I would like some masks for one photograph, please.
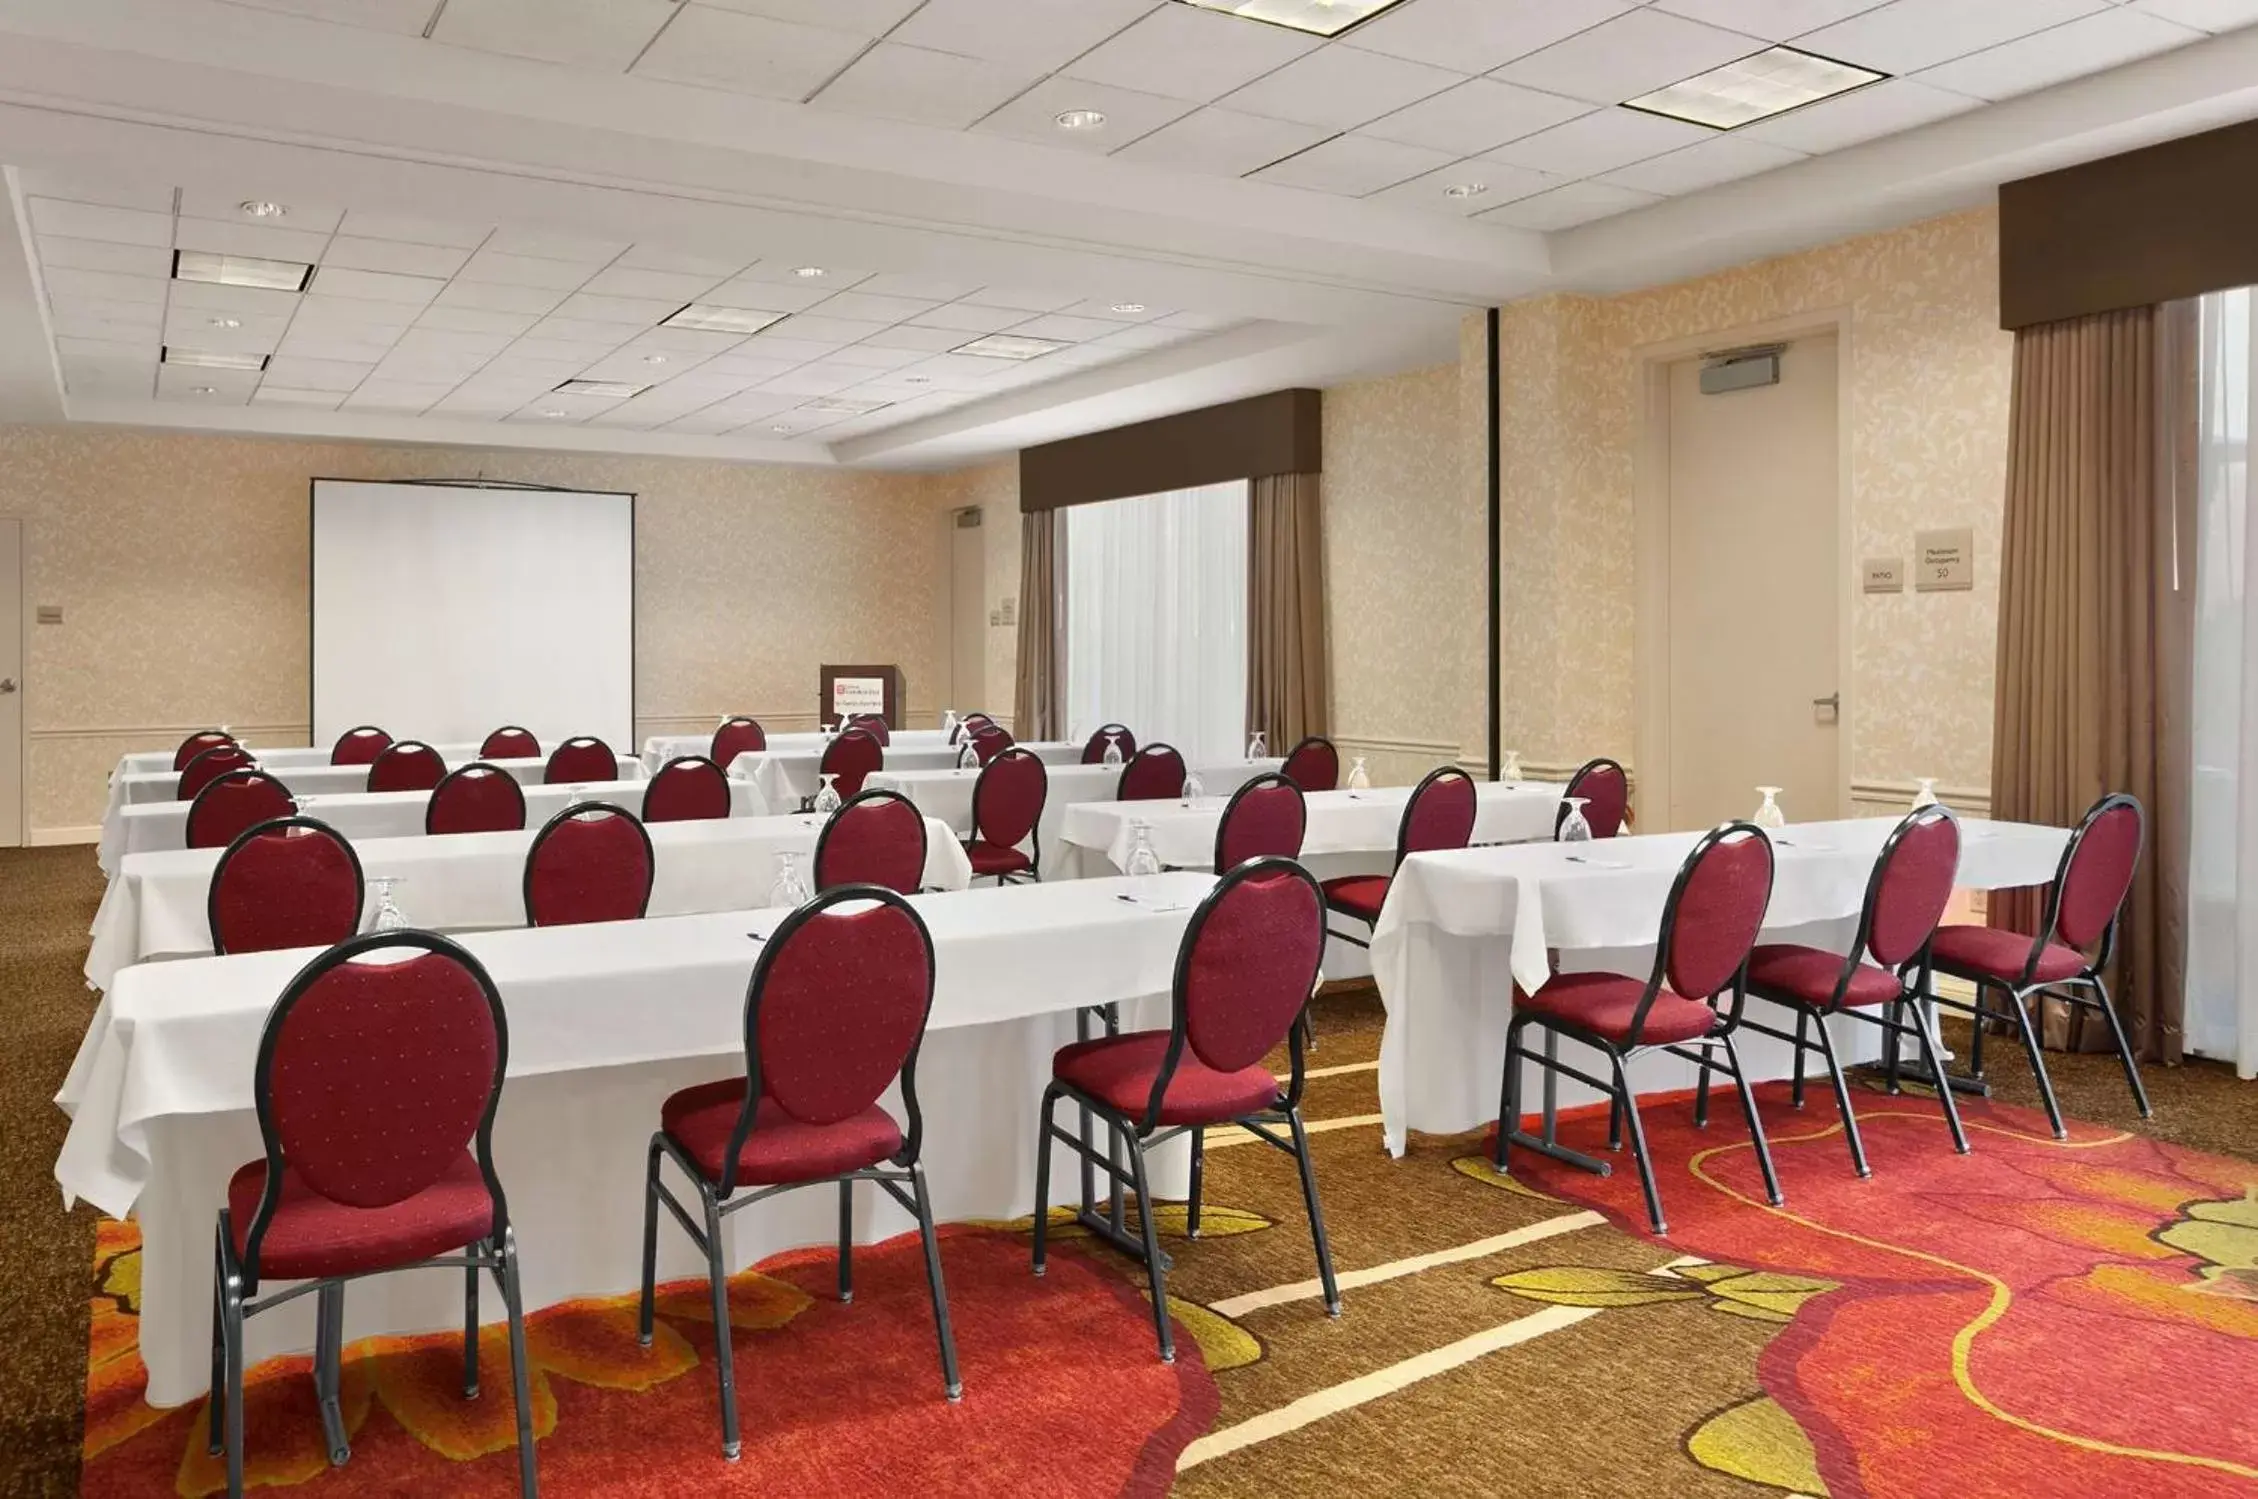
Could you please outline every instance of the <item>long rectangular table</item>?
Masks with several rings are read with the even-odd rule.
[[[145,776],[167,777],[166,785],[177,787],[178,772],[174,769],[175,750],[126,753],[111,774],[104,823],[105,832],[128,801],[128,791],[135,778]],[[330,768],[331,747],[290,746],[265,748],[244,746],[262,768],[287,780],[285,773]],[[479,743],[433,745],[450,768],[478,759]],[[365,778],[366,766],[334,768],[341,771],[357,770]],[[169,795],[143,799],[168,800]],[[343,784],[333,789],[347,789]]]
[[[647,768],[655,771],[668,760],[687,755],[708,756],[716,728],[693,734],[652,735],[645,739],[642,757]],[[828,741],[821,731],[789,731],[766,734],[766,753],[820,753]],[[918,749],[948,748],[948,733],[937,729],[895,729],[889,733],[889,748]]]
[[[523,870],[537,827],[521,831],[354,840],[365,878],[394,877],[394,901],[413,925],[446,932],[519,926],[523,923]],[[777,854],[798,854],[802,878],[813,884],[812,855],[825,819],[814,815],[756,816],[647,825],[656,859],[649,915],[655,917],[757,908],[765,904],[775,881]],[[106,991],[122,969],[153,958],[207,955],[213,950],[206,900],[221,849],[181,850],[128,855],[97,910],[85,972],[89,987]],[[943,824],[928,820],[925,886],[956,891],[968,887],[971,871],[960,841]]]
[[[638,1277],[644,1152],[670,1092],[741,1072],[745,994],[759,943],[785,915],[770,910],[473,934],[462,940],[491,971],[509,1012],[508,1080],[495,1123],[495,1157],[517,1229],[527,1307],[631,1289]],[[152,1404],[174,1406],[202,1394],[208,1375],[213,1223],[230,1173],[261,1153],[251,1091],[257,1044],[268,1009],[312,953],[300,950],[140,965],[123,971],[97,1011],[57,1102],[73,1119],[55,1169],[66,1198],[138,1218],[144,1242],[139,1330]],[[1077,1007],[1119,1003],[1129,1027],[1163,1024],[1180,938],[1212,876],[1179,872],[1140,882],[1091,880],[915,897],[935,940],[937,985],[917,1078],[935,1211],[945,1219],[1013,1217],[1032,1208],[1037,1107],[1055,1048],[1073,1039]],[[460,1326],[460,1276],[399,1274],[356,1282],[346,1299],[347,1337]],[[732,1218],[727,1234],[733,1269],[790,1247],[834,1241],[838,1199],[829,1192],[792,1193]],[[311,1297],[250,1323],[249,1361],[312,1345]],[[882,1197],[857,1189],[856,1232],[869,1241],[908,1231],[912,1221]],[[661,1275],[701,1274],[696,1253],[679,1234],[661,1233]],[[1183,1160],[1178,1154],[1154,1189],[1181,1195]],[[1073,1181],[1072,1158],[1060,1152],[1055,1181]]]
[[[342,795],[366,790],[371,769],[368,765],[271,766],[262,760],[257,767],[278,779],[296,796]],[[172,772],[130,774],[117,778],[118,800],[127,806],[175,800],[180,778]],[[542,785],[547,766],[546,758],[511,758],[484,762],[510,775],[522,785]],[[647,777],[640,760],[627,756],[617,756],[612,780],[639,780]],[[449,770],[472,761],[446,761]]]
[[[793,811],[820,790],[823,749],[778,749],[772,745],[767,751],[739,754],[728,768],[731,777],[751,782],[770,812]],[[882,770],[889,773],[955,769],[962,747],[905,745],[898,742],[884,749]],[[1035,755],[1050,767],[1079,764],[1081,745],[1062,742],[1030,742],[1015,746]]]
[[[1650,971],[1660,919],[1675,875],[1700,834],[1685,832],[1569,844],[1543,843],[1412,856],[1400,867],[1373,937],[1372,967],[1387,1012],[1378,1082],[1388,1150],[1402,1155],[1408,1130],[1457,1134],[1495,1119],[1514,984],[1532,993],[1551,977],[1555,952],[1564,971],[1617,971],[1643,977]],[[1807,942],[1847,951],[1875,859],[1897,818],[1794,824],[1774,835],[1777,871],[1762,940]],[[1965,819],[1958,886],[1985,890],[2042,884],[2052,879],[2069,834],[2064,828]],[[1692,1065],[1660,1054],[1639,1059],[1631,1070],[1639,1092],[1691,1085]],[[1781,1076],[1789,1062],[1787,1047],[1748,1035],[1740,1047],[1753,1075]],[[1852,1050],[1872,1055],[1869,1026],[1839,1036]],[[1580,1103],[1598,1095],[1564,1083],[1563,1100]],[[1533,1068],[1524,1080],[1528,1098],[1541,1081]]]

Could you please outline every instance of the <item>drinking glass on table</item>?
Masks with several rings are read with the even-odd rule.
[[[1558,829],[1557,841],[1564,843],[1593,841],[1594,832],[1583,811],[1591,799],[1580,797],[1564,798],[1570,810]]]
[[[819,814],[828,815],[839,810],[842,804],[842,799],[836,787],[837,774],[825,773],[820,776],[822,785],[813,801],[812,810]]]
[[[1103,754],[1102,762],[1106,767],[1119,768],[1124,764],[1124,758],[1120,745],[1118,733],[1108,733],[1106,737],[1106,748]]]
[[[1346,789],[1353,793],[1367,791],[1372,788],[1364,757],[1355,757],[1346,782]]]
[[[773,907],[799,907],[811,899],[811,894],[798,869],[798,853],[790,851],[781,851],[776,854],[777,877],[770,893],[769,904]]]
[[[1183,787],[1184,802],[1189,806],[1196,806],[1207,794],[1204,782],[1196,770],[1187,770]]]
[[[1267,756],[1267,746],[1264,731],[1256,729],[1251,734],[1246,757],[1249,762],[1259,761]]]
[[[977,750],[972,739],[968,738],[962,741],[958,752],[956,766],[957,770],[976,769],[980,765]]]
[[[1124,871],[1131,877],[1140,879],[1161,874],[1162,867],[1151,841],[1151,826],[1149,821],[1139,818],[1131,823],[1132,845]]]
[[[1501,779],[1508,782],[1517,782],[1522,779],[1523,772],[1519,750],[1508,750],[1504,752],[1500,773]]]
[[[1917,791],[1912,802],[1912,809],[1917,811],[1933,805],[1940,805],[1940,800],[1936,791],[1937,777],[1920,777],[1917,782]]]
[[[395,890],[403,876],[373,876],[368,882],[374,888],[375,906],[370,931],[378,933],[407,929],[409,921],[395,899]]]
[[[1787,821],[1777,799],[1783,788],[1775,786],[1760,786],[1756,788],[1763,799],[1750,820],[1757,826],[1768,831],[1775,831],[1785,827]]]

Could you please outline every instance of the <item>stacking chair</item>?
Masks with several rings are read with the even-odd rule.
[[[1124,766],[1117,784],[1116,800],[1124,801],[1180,799],[1184,793],[1186,769],[1182,756],[1173,746],[1157,743],[1139,749]]]
[[[434,789],[426,807],[425,832],[430,835],[523,830],[528,814],[522,787],[511,774],[485,762],[474,762],[449,773]]]
[[[1048,797],[1047,769],[1035,754],[1012,746],[984,765],[972,791],[972,833],[963,843],[974,877],[994,877],[998,885],[1041,880],[1039,822]]]
[[[1658,1048],[1699,1068],[1695,1107],[1696,1125],[1707,1126],[1710,1073],[1728,1075],[1738,1090],[1769,1200],[1775,1207],[1783,1201],[1756,1104],[1733,1041],[1744,1008],[1746,968],[1768,905],[1773,875],[1773,850],[1766,835],[1751,823],[1730,822],[1702,836],[1680,869],[1664,907],[1653,971],[1645,980],[1607,972],[1556,974],[1532,995],[1515,990],[1513,1016],[1509,1024],[1494,1164],[1501,1174],[1509,1171],[1509,1146],[1519,1146],[1598,1175],[1610,1174],[1608,1164],[1558,1144],[1549,1079],[1541,1138],[1520,1129],[1522,1059],[1605,1092],[1610,1096],[1610,1149],[1619,1148],[1625,1118],[1650,1220],[1657,1236],[1668,1232],[1627,1064],[1636,1056]],[[1611,1078],[1604,1080],[1558,1059],[1556,1042],[1563,1036],[1599,1051],[1610,1062]],[[1546,1033],[1543,1052],[1525,1053],[1524,1034],[1533,1025]],[[1724,1049],[1723,1064],[1711,1057],[1712,1045]]]
[[[506,726],[489,733],[479,749],[480,760],[505,759],[538,759],[542,753],[538,739],[530,731],[518,726]]]
[[[853,884],[876,885],[906,895],[919,893],[927,860],[927,829],[924,817],[906,797],[890,790],[865,790],[842,805],[826,822],[818,838],[814,859],[814,881],[818,893]]]
[[[1192,1142],[1191,1196],[1187,1208],[1187,1233],[1198,1236],[1206,1128],[1235,1124],[1294,1158],[1299,1171],[1327,1313],[1338,1317],[1342,1305],[1329,1254],[1300,1104],[1304,1083],[1303,1049],[1296,1023],[1316,983],[1324,946],[1324,906],[1317,883],[1300,865],[1276,857],[1244,862],[1223,876],[1190,918],[1175,968],[1170,1028],[1087,1040],[1058,1050],[1041,1106],[1032,1251],[1035,1274],[1044,1273],[1053,1140],[1137,1196],[1140,1239],[1130,1241],[1117,1225],[1085,1209],[1082,1226],[1141,1260],[1147,1269],[1161,1361],[1175,1361],[1165,1274],[1146,1162],[1150,1149],[1188,1133]],[[1056,1107],[1065,1099],[1099,1117],[1128,1144],[1129,1170],[1125,1177],[1113,1151],[1056,1125]],[[1283,1088],[1262,1061],[1281,1041],[1289,1044],[1290,1072]]]
[[[362,867],[352,845],[327,824],[309,817],[286,816],[253,825],[229,843],[217,862],[206,901],[214,953],[224,954],[329,946],[349,939],[359,931],[365,891]]]
[[[765,731],[760,723],[748,717],[738,716],[727,719],[713,734],[708,757],[727,772],[740,754],[761,752],[766,750]]]
[[[992,723],[987,723],[973,731],[972,739],[975,754],[980,764],[984,766],[1015,746],[1015,741],[1009,732]]]
[[[521,1496],[537,1495],[531,1391],[513,1230],[493,1162],[492,1127],[507,1064],[507,1023],[494,983],[472,954],[445,938],[418,930],[356,936],[313,959],[291,982],[268,1015],[255,1062],[253,1097],[265,1153],[234,1173],[217,1219],[208,1445],[212,1455],[225,1454],[229,1496],[243,1495],[245,1321],[308,1293],[316,1297],[313,1379],[330,1462],[343,1466],[351,1452],[340,1403],[345,1287],[355,1278],[401,1269],[451,1267],[465,1271],[464,1396],[478,1395],[478,1277],[483,1270],[496,1278],[507,1312]],[[261,1297],[263,1282],[299,1283]]]
[[[256,768],[256,762],[249,752],[231,740],[200,752],[181,770],[176,789],[176,800],[193,800],[202,789],[224,773],[240,769]]]
[[[346,731],[333,745],[330,761],[331,765],[366,765],[372,763],[379,754],[392,743],[392,738],[384,729],[371,725],[364,725]]]
[[[693,820],[716,820],[729,818],[732,810],[732,788],[728,777],[716,762],[700,756],[682,756],[669,761],[652,777],[643,797],[643,820],[647,823]]]
[[[1629,810],[1627,774],[1618,762],[1602,757],[1588,761],[1574,772],[1563,793],[1563,799],[1556,814],[1556,838],[1571,809],[1568,798],[1584,798],[1587,802],[1584,813],[1594,839],[1614,838],[1620,833]]]
[[[2153,1113],[2139,1071],[2103,976],[2111,960],[2118,927],[2138,863],[2145,830],[2141,804],[2128,794],[2101,797],[2072,833],[2049,893],[2039,935],[2032,937],[1984,926],[1954,925],[1938,928],[1932,946],[1933,970],[1971,981],[1977,988],[1972,1004],[1931,991],[1927,998],[1974,1018],[1970,1072],[1982,1076],[1984,1033],[1989,1022],[2013,1022],[2023,1042],[2055,1137],[2067,1138],[2062,1116],[2043,1059],[2031,1001],[2060,1000],[2071,1009],[2073,1048],[2082,1040],[2084,1014],[2095,1010],[2103,1017],[2136,1105],[2144,1119]]]
[[[544,783],[549,784],[609,781],[619,779],[618,758],[603,740],[589,736],[577,736],[567,740],[552,753],[544,771]]]
[[[834,775],[834,788],[843,801],[860,794],[868,775],[883,769],[884,749],[874,737],[865,731],[850,728],[836,736],[825,749],[819,763],[819,775]]]
[[[645,915],[656,871],[650,836],[635,815],[616,805],[597,802],[568,807],[551,818],[537,834],[528,853],[522,885],[528,926],[538,927],[638,919]]]
[[[285,785],[266,771],[248,767],[225,771],[196,794],[185,818],[185,846],[189,848],[224,848],[255,824],[296,815],[297,803]]]
[[[371,793],[423,791],[433,790],[446,776],[447,768],[436,750],[420,741],[404,740],[389,745],[370,764],[366,789]]]
[[[232,745],[238,743],[231,734],[217,730],[206,730],[190,735],[177,746],[172,768],[175,773],[185,770],[188,764],[204,751],[225,745]]]
[[[1097,729],[1087,740],[1081,753],[1081,764],[1102,764],[1111,739],[1118,742],[1119,751],[1125,761],[1136,754],[1138,748],[1135,736],[1126,726],[1118,723],[1108,723]]]
[[[1299,742],[1287,756],[1282,766],[1282,773],[1305,793],[1336,790],[1339,783],[1339,754],[1330,739],[1312,735]]]
[[[848,720],[847,727],[867,733],[883,747],[890,745],[890,730],[885,718],[878,714],[856,714]]]
[[[1264,857],[1299,859],[1306,825],[1306,808],[1302,788],[1283,774],[1267,773],[1249,780],[1230,798],[1218,825],[1212,868],[1220,875],[1253,858]]]
[[[1886,1056],[1895,1057],[1899,1038],[1910,1036],[1919,1044],[1933,1077],[1943,1078],[1940,1054],[1927,1011],[1915,996],[1931,988],[1924,974],[1929,947],[1953,891],[1960,850],[1959,824],[1943,806],[1928,806],[1905,816],[1887,839],[1870,876],[1856,934],[1847,954],[1795,944],[1758,945],[1748,963],[1748,994],[1786,1007],[1796,1015],[1793,1034],[1744,1016],[1742,1027],[1789,1043],[1794,1047],[1793,1102],[1799,1109],[1805,1101],[1805,1056],[1817,1050],[1827,1067],[1855,1171],[1862,1178],[1871,1174],[1845,1078],[1826,1023],[1841,1014],[1878,1026],[1884,1032]],[[1939,1086],[1939,1099],[1957,1151],[1965,1154],[1969,1147],[1950,1087]],[[1921,975],[1909,990],[1908,971]]]
[[[1410,854],[1466,848],[1471,839],[1476,819],[1476,790],[1472,778],[1462,769],[1445,765],[1431,772],[1415,787],[1400,821],[1397,845],[1390,875],[1348,875],[1325,881],[1322,888],[1328,911],[1364,924],[1368,929],[1375,927],[1396,871]],[[1329,927],[1328,935],[1361,947],[1370,947],[1369,939]]]
[[[840,1207],[838,1291],[841,1302],[852,1300],[853,1188],[857,1181],[873,1182],[915,1217],[921,1234],[947,1399],[962,1395],[934,1222],[920,1159],[922,1120],[916,1092],[916,1064],[934,989],[932,944],[923,921],[902,895],[871,885],[851,885],[825,892],[785,917],[758,951],[744,1009],[745,1073],[678,1092],[666,1100],[648,1151],[639,1332],[646,1347],[653,1337],[658,1214],[661,1201],[708,1260],[716,1348],[723,1455],[734,1460],[741,1452],[722,1227],[724,1217],[787,1190],[837,1183]],[[687,1208],[661,1176],[661,1160],[671,1160],[694,1189],[695,1208]],[[903,1120],[897,1120],[880,1102],[899,1078]],[[764,1392],[772,1404],[791,1395],[780,1386]]]
[[[975,712],[961,717],[952,735],[952,744],[960,740],[976,735],[979,729],[993,725],[993,718],[983,712]]]

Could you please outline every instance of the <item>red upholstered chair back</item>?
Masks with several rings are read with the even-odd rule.
[[[291,816],[256,824],[230,842],[216,864],[206,906],[215,953],[224,954],[331,945],[351,938],[359,929],[364,897],[363,871],[352,845],[326,824],[312,818]]]
[[[1932,805],[1909,813],[1890,834],[1871,874],[1863,915],[1864,950],[1884,967],[1897,968],[1925,950],[1950,901],[1962,846],[1958,822],[1944,807]]]
[[[172,768],[175,773],[183,771],[191,761],[206,750],[225,745],[238,743],[232,735],[216,730],[207,730],[190,735],[177,747]]]
[[[860,795],[868,775],[883,768],[884,750],[873,736],[859,729],[848,729],[837,736],[825,750],[820,762],[819,774],[835,775],[834,787],[842,799]]]
[[[976,757],[983,766],[991,762],[1016,744],[1009,732],[992,723],[987,723],[975,730],[972,737]]]
[[[1664,911],[1656,970],[1674,993],[1689,999],[1708,1000],[1736,983],[1761,929],[1773,881],[1773,850],[1768,837],[1751,823],[1729,822],[1703,836],[1681,868]]]
[[[1336,790],[1339,782],[1339,755],[1331,741],[1321,736],[1309,736],[1295,746],[1283,762],[1282,773],[1305,793]]]
[[[537,927],[637,919],[645,915],[656,869],[648,833],[631,812],[610,803],[589,803],[559,811],[536,836],[527,858],[523,885],[528,925]]]
[[[1217,873],[1224,873],[1254,857],[1299,858],[1306,826],[1306,808],[1301,787],[1282,774],[1265,774],[1251,779],[1232,796],[1218,825],[1214,864]]]
[[[890,730],[883,716],[876,714],[860,714],[851,716],[846,727],[866,732],[883,747],[890,745]]]
[[[952,737],[952,742],[976,735],[979,730],[994,723],[993,717],[982,712],[975,712],[961,717]]]
[[[437,750],[417,740],[397,741],[385,749],[370,766],[366,788],[371,792],[431,791],[446,777],[447,769]]]
[[[2128,894],[2138,865],[2144,833],[2144,816],[2140,803],[2128,794],[2112,794],[2101,799],[2085,815],[2066,849],[2053,890],[2051,919],[2048,924],[2053,940],[2085,953],[2111,931]]]
[[[268,1016],[255,1063],[254,1099],[267,1161],[266,1192],[245,1229],[245,1269],[255,1286],[262,1242],[288,1174],[323,1199],[351,1208],[374,1209],[402,1202],[431,1186],[469,1150],[474,1151],[494,1204],[495,1232],[506,1222],[506,1207],[492,1168],[490,1132],[506,1065],[508,1028],[493,981],[470,953],[437,934],[408,930],[358,936],[318,956],[294,978]]]
[[[1136,754],[1138,747],[1134,734],[1124,724],[1110,723],[1100,727],[1087,740],[1081,755],[1081,764],[1103,764],[1110,739],[1117,741],[1124,761]]]
[[[814,860],[814,879],[818,893],[851,884],[876,885],[908,896],[920,890],[927,857],[927,830],[924,817],[904,796],[888,790],[866,790],[848,801],[828,819],[818,839]]]
[[[522,788],[515,778],[497,767],[478,761],[449,773],[434,790],[426,807],[425,834],[438,835],[521,830],[526,826],[527,811]]]
[[[726,774],[709,758],[683,755],[668,762],[652,777],[643,798],[643,819],[646,823],[694,820],[728,819],[732,809],[732,787]]]
[[[489,733],[478,752],[481,760],[501,759],[538,759],[542,754],[538,739],[528,730],[515,726],[506,726]]]
[[[370,765],[381,752],[394,741],[387,731],[372,725],[364,725],[346,731],[334,744],[330,761],[332,765]]]
[[[766,750],[765,729],[755,720],[742,716],[730,718],[717,729],[710,744],[709,758],[727,771],[740,754],[761,752]]]
[[[567,740],[552,753],[544,772],[544,781],[549,784],[607,781],[618,779],[618,760],[610,747],[601,739],[588,736],[577,736]]]
[[[229,771],[255,767],[255,761],[248,751],[232,741],[205,750],[193,758],[180,772],[175,800],[191,800],[211,782]]]
[[[1315,988],[1325,940],[1323,897],[1314,879],[1297,864],[1279,857],[1245,862],[1226,874],[1200,905],[1186,931],[1177,959],[1171,1055],[1153,1092],[1156,1110],[1181,1041],[1203,1065],[1219,1071],[1237,1071],[1254,1065],[1286,1038]]]
[[[228,771],[206,785],[191,802],[185,824],[185,846],[189,848],[223,848],[255,824],[296,814],[296,802],[284,784],[263,770],[247,768]]]
[[[1562,804],[1556,817],[1556,833],[1570,810],[1566,798],[1577,797],[1587,799],[1584,814],[1595,840],[1619,836],[1629,808],[1627,774],[1619,763],[1607,758],[1595,758],[1582,766],[1573,774],[1565,790]]]
[[[1138,750],[1123,768],[1117,787],[1117,801],[1178,799],[1183,796],[1187,767],[1176,748],[1164,743],[1156,743]]]
[[[1472,778],[1461,769],[1445,766],[1432,771],[1418,783],[1407,803],[1400,825],[1396,864],[1411,854],[1466,848],[1471,839],[1476,819],[1476,790]]]
[[[1036,755],[1012,746],[985,764],[975,784],[972,801],[972,836],[1004,848],[1016,848],[1034,833],[1047,800],[1047,769]]]

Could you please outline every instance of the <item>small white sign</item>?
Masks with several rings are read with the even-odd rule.
[[[835,716],[842,718],[858,714],[879,714],[884,712],[884,679],[877,677],[841,677],[833,678],[831,707]]]
[[[1900,593],[1904,587],[1904,567],[1903,558],[1868,558],[1863,565],[1863,591],[1867,593]]]
[[[1919,532],[1916,536],[1916,591],[1957,591],[1973,589],[1973,528],[1963,527]]]

